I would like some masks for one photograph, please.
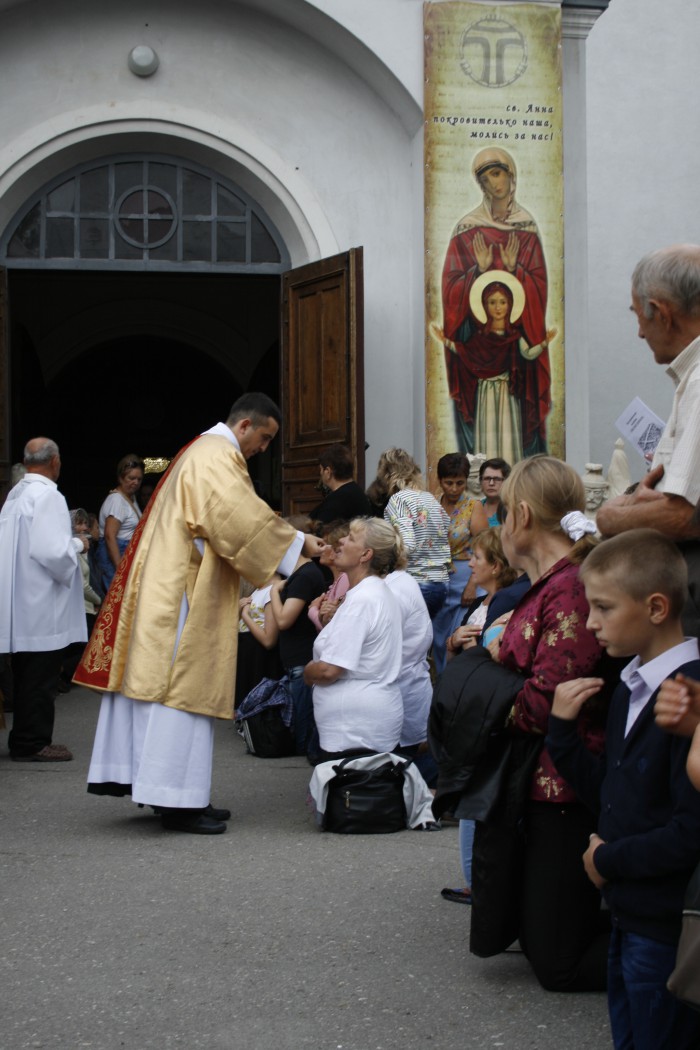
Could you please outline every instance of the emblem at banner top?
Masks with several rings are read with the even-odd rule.
[[[473,23],[463,32],[460,47],[460,66],[464,73],[477,83],[488,88],[501,88],[513,83],[520,78],[527,68],[528,58],[526,39],[518,29],[497,14],[491,14]]]

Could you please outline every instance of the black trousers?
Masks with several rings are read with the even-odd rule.
[[[62,659],[63,649],[44,652],[14,652],[11,657],[14,689],[14,704],[13,727],[8,738],[10,754],[21,756],[33,755],[52,742],[58,676]]]
[[[595,818],[585,807],[577,803],[560,804],[530,801],[526,813],[526,841],[520,913],[520,937],[521,945],[540,983],[550,991],[601,991],[606,989],[609,934],[609,915],[601,910],[601,895],[585,874],[581,857],[589,845],[589,836],[595,829]]]

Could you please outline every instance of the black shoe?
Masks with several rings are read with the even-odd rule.
[[[42,763],[55,762],[64,762],[73,760],[73,755],[68,748],[63,745],[55,744],[48,744],[38,751],[29,755],[25,755],[10,753],[11,760],[17,762],[38,762]]]
[[[162,827],[167,830],[203,835],[211,835],[225,833],[227,824],[221,821],[214,820],[204,814],[194,815],[178,815],[172,811],[161,816]]]
[[[203,815],[215,821],[228,821],[231,816],[231,810],[222,808],[214,808],[211,803],[202,811]],[[163,815],[164,812],[170,812],[163,807],[157,806],[150,807],[155,815]],[[142,809],[144,804],[139,804]]]
[[[217,822],[228,821],[231,817],[231,810],[224,808],[215,808],[211,803],[203,810],[203,815]]]
[[[470,905],[472,904],[472,896],[470,888],[450,888],[448,887],[441,890],[441,896],[448,901]]]

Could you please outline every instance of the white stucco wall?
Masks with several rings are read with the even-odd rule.
[[[238,182],[265,207],[285,238],[295,265],[362,243],[365,250],[365,329],[367,468],[370,475],[381,448],[400,443],[424,458],[422,115],[423,55],[422,0],[200,0],[155,0],[146,7],[136,0],[107,5],[79,0],[0,0],[0,85],[5,103],[0,109],[0,230],[29,196],[51,178],[81,161],[119,151],[154,150],[191,157]],[[698,240],[693,163],[697,149],[692,121],[700,80],[696,53],[700,30],[700,4],[677,0],[613,0],[585,44],[588,165],[581,132],[572,126],[569,158],[578,175],[570,184],[571,211],[585,211],[586,185],[580,174],[585,164],[588,188],[588,289],[583,245],[570,236],[565,250],[575,286],[568,282],[567,330],[570,459],[580,468],[587,458],[607,463],[615,439],[614,420],[635,393],[666,417],[672,397],[671,385],[638,338],[629,306],[629,274],[638,257],[648,249],[677,240]],[[126,68],[130,48],[149,43],[160,54],[161,66],[153,78],[137,79]],[[568,51],[580,62],[583,51],[573,44]]]
[[[673,386],[662,367],[656,365],[646,344],[638,339],[635,320],[630,311],[630,274],[639,258],[649,250],[680,241],[700,242],[700,219],[697,200],[697,170],[700,148],[697,132],[696,100],[700,94],[698,46],[700,39],[700,4],[681,0],[614,0],[592,30],[587,45],[588,121],[590,402],[592,460],[607,464],[615,437],[614,419],[636,394],[665,420],[672,404]],[[639,456],[627,447],[634,478],[645,469]]]
[[[367,46],[323,17],[309,18],[311,5],[290,0],[252,4],[156,0],[147,7],[133,0],[112,5],[66,2],[6,4],[0,14],[0,83],[13,104],[0,107],[0,229],[33,190],[77,162],[119,150],[148,149],[193,157],[239,182],[264,205],[284,235],[295,265],[360,244],[364,245],[366,434],[371,446],[367,470],[373,471],[378,453],[389,444],[414,445],[415,410],[422,404],[422,210],[416,206],[418,147],[423,132],[420,110],[411,94]],[[397,68],[410,68],[413,91],[419,90],[422,64],[421,3],[387,0],[384,17],[371,23],[376,39],[390,41],[386,20],[411,12],[412,20],[388,49]],[[127,55],[135,44],[150,44],[161,58],[156,75],[139,79],[127,69]],[[349,22],[368,20],[367,4],[346,5]]]

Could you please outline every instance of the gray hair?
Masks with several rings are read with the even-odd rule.
[[[367,547],[372,549],[373,555],[369,565],[370,571],[373,575],[384,577],[396,569],[405,569],[406,561],[402,537],[396,529],[387,521],[372,517],[359,517],[352,520],[350,524],[350,529],[361,529],[364,533],[365,542]]]
[[[53,440],[47,438],[45,439],[31,439],[24,448],[24,466],[46,465],[55,457],[59,455],[59,449],[57,445]],[[32,445],[37,446],[30,451]]]
[[[645,317],[650,320],[654,312],[649,300],[654,298],[671,304],[680,314],[691,317],[700,317],[700,245],[685,244],[657,250],[645,255],[635,267],[632,277],[632,290],[639,300]]]

